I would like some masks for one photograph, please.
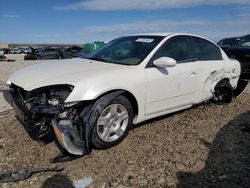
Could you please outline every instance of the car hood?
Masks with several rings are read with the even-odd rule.
[[[17,71],[10,76],[8,82],[16,85],[23,88],[25,90],[30,91],[34,89],[46,86],[52,85],[65,84],[69,84],[73,85],[79,81],[83,80],[87,80],[87,79],[95,74],[98,75],[112,71],[116,69],[123,69],[127,66],[90,60],[89,59],[75,58],[76,59],[58,60],[52,61],[44,63],[41,63],[29,66],[26,67]]]

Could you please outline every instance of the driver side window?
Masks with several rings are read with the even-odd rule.
[[[176,63],[181,63],[182,61],[186,61],[189,59],[188,46],[188,42],[187,37],[183,36],[176,36],[166,41],[155,54],[153,57],[153,60],[157,59],[161,57],[170,57],[176,60],[178,62]]]

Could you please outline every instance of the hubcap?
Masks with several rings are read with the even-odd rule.
[[[128,122],[129,118],[127,109],[122,105],[120,104],[111,104],[103,110],[103,111],[98,119],[97,124],[97,134],[100,139],[105,142],[111,142],[116,140],[120,138],[124,133],[128,125]]]

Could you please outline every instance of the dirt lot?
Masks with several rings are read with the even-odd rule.
[[[93,151],[91,155],[87,156],[65,163],[58,164],[66,169],[62,173],[50,172],[35,174],[29,179],[15,183],[8,183],[0,184],[1,187],[73,187],[73,182],[86,177],[91,177],[93,181],[90,187],[250,187],[250,133],[245,127],[250,127],[250,88],[239,98],[234,100],[231,104],[225,105],[220,105],[210,104],[202,105],[180,112],[159,118],[143,123],[138,126],[134,126],[129,135],[121,144],[111,149],[98,151]],[[13,111],[0,116],[0,170],[13,170],[31,167],[50,167],[56,165],[49,163],[51,159],[56,156],[59,152],[54,142],[46,145],[31,140],[19,122],[15,119]],[[22,62],[22,56],[11,56],[18,60],[15,62],[0,62],[0,80],[5,81],[10,73],[22,67],[35,62]],[[11,108],[0,97],[0,111]],[[38,64],[43,61],[37,61]]]

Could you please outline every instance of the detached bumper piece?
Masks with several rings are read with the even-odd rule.
[[[60,120],[58,124],[54,118],[52,121],[54,132],[58,141],[63,148],[71,154],[76,155],[83,155],[89,153],[88,148],[85,147],[85,142],[81,140],[77,132],[73,127],[71,121],[67,120]]]

